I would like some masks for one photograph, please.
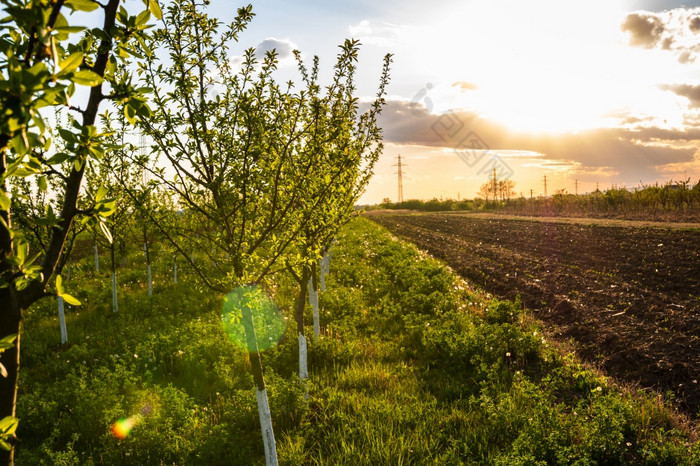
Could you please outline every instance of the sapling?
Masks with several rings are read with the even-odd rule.
[[[0,106],[4,112],[0,122],[0,276],[0,339],[16,334],[16,343],[0,354],[0,362],[7,372],[7,377],[0,377],[0,419],[12,418],[15,413],[20,356],[22,313],[38,300],[53,293],[46,289],[56,274],[68,240],[77,224],[84,220],[101,223],[112,213],[106,203],[88,199],[79,205],[86,196],[82,186],[86,165],[107,155],[104,137],[96,125],[99,108],[103,102],[118,99],[130,108],[133,114],[148,114],[143,91],[118,81],[114,74],[131,42],[144,39],[150,16],[148,12],[132,16],[120,7],[120,0],[88,1],[47,1],[1,0],[4,13],[0,66],[3,85],[0,89]],[[52,195],[55,208],[47,209],[41,220],[50,231],[46,243],[30,253],[26,230],[14,222],[14,212],[9,195],[11,186],[20,179],[27,179],[43,189],[54,180],[60,180]],[[69,128],[61,128],[55,137],[46,137],[51,122],[45,121],[45,112],[58,107],[67,108],[76,115]],[[92,28],[75,28],[69,21],[68,10],[102,15],[99,25],[91,18]],[[8,452],[0,448],[0,464],[12,464],[14,460],[14,443]],[[145,7],[158,17],[161,13],[156,1],[147,1]],[[76,93],[76,86],[83,86],[87,92]],[[70,305],[67,293],[60,293]],[[69,34],[81,31],[80,37]],[[57,139],[63,143],[52,146]]]
[[[322,198],[331,196],[334,181],[350,170],[345,162],[335,172],[329,153],[304,149],[317,129],[324,141],[332,140],[337,132],[352,133],[370,145],[376,143],[376,120],[363,114],[356,123],[357,104],[352,83],[358,43],[348,40],[343,46],[336,72],[347,75],[337,78],[349,86],[336,86],[327,104],[335,104],[333,126],[325,118],[323,127],[312,124],[317,102],[305,91],[295,92],[292,83],[280,85],[272,77],[279,61],[276,51],[269,51],[260,59],[254,49],[245,50],[240,68],[232,66],[229,47],[252,18],[252,7],[241,8],[232,24],[221,30],[220,20],[209,17],[197,0],[170,3],[162,28],[157,31],[151,44],[165,49],[163,54],[146,53],[138,68],[142,85],[153,90],[156,106],[153,117],[138,120],[142,130],[154,143],[152,156],[134,160],[152,175],[152,188],[171,191],[177,199],[175,210],[182,212],[182,219],[174,224],[163,222],[154,211],[146,213],[152,223],[181,256],[188,259],[200,285],[225,294],[246,284],[258,286],[288,264],[297,262],[296,239],[311,222],[311,211],[323,209]],[[241,320],[248,343],[249,362],[255,386],[266,464],[278,464],[261,357],[254,330],[256,312],[243,305]],[[367,148],[360,143],[334,148],[334,155],[362,152]],[[204,258],[213,247],[212,262],[195,263],[191,254],[192,245]],[[223,90],[215,95],[211,91],[214,86]],[[167,63],[160,62],[160,57],[168,55]],[[313,190],[321,197],[309,196]],[[315,251],[311,259],[319,260]]]

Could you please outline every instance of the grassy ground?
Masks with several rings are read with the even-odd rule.
[[[297,378],[297,343],[291,311],[294,291],[282,277],[273,290],[288,327],[280,341],[262,354],[281,464],[699,464],[700,449],[690,428],[663,407],[655,395],[626,392],[553,348],[518,303],[497,302],[470,289],[442,265],[394,238],[373,223],[359,219],[343,232],[334,248],[327,293],[321,294],[323,337],[310,340],[308,400]],[[120,270],[120,312],[112,314],[109,275],[94,276],[88,259],[74,269],[66,290],[83,301],[83,307],[67,310],[69,344],[61,347],[54,300],[45,300],[29,312],[25,322],[18,413],[20,420],[17,464],[262,464],[264,460],[252,382],[245,353],[223,331],[220,315],[223,297],[196,290],[182,269],[178,285],[172,285],[167,264],[156,264],[154,298],[146,297],[145,266]],[[128,435],[114,435],[113,426],[121,418],[133,423]]]

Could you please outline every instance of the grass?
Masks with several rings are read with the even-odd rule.
[[[343,231],[334,247],[327,293],[321,294],[323,337],[309,340],[309,399],[297,379],[297,342],[291,311],[295,291],[287,279],[278,276],[275,299],[289,324],[281,341],[262,354],[281,464],[700,464],[700,451],[695,432],[652,394],[623,391],[547,341],[520,303],[498,302],[469,288],[449,270],[369,221],[359,219]],[[54,301],[45,300],[26,314],[18,410],[20,421],[17,464],[264,464],[254,393],[246,354],[228,339],[219,320],[223,297],[197,291],[182,267],[177,286],[170,284],[167,264],[156,264],[155,297],[146,297],[145,266],[120,270],[120,313],[112,314],[109,275],[92,276],[90,257],[75,267],[67,289],[85,303],[82,307],[67,310],[69,345],[61,346]],[[111,429],[117,420],[131,417],[134,427],[125,438],[116,438]]]

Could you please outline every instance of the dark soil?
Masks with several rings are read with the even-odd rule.
[[[700,230],[608,226],[520,220],[452,214],[371,215],[373,220],[445,262],[466,279],[500,297],[510,299],[520,295],[526,307],[550,329],[550,333],[562,340],[572,340],[579,355],[602,368],[610,376],[664,393],[673,392],[679,409],[698,419],[700,415]]]

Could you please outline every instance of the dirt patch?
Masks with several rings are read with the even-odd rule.
[[[666,393],[672,390],[681,409],[696,418],[700,417],[700,230],[661,228],[657,225],[599,225],[596,221],[536,221],[489,216],[432,214],[404,215],[373,215],[372,219],[449,264],[458,273],[488,291],[504,298],[513,299],[520,294],[525,305],[561,339],[572,339],[579,355],[603,368],[609,375]]]

